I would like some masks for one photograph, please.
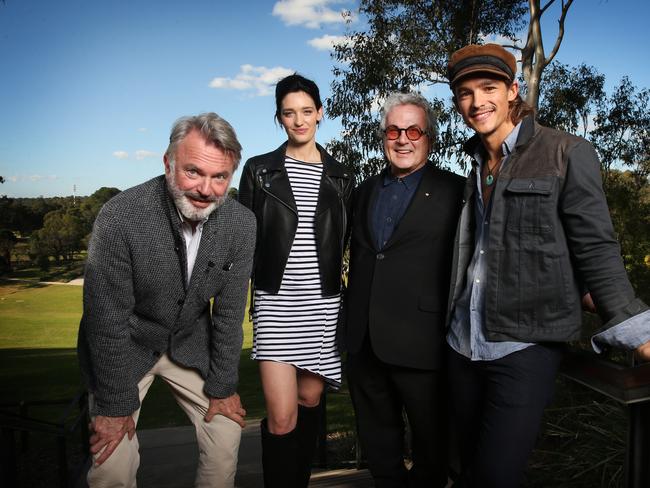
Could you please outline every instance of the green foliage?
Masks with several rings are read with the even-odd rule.
[[[422,89],[437,83],[446,84],[446,65],[448,57],[453,51],[471,42],[477,42],[484,36],[494,34],[513,40],[515,34],[523,25],[527,2],[516,0],[487,0],[479,2],[471,0],[422,2],[418,0],[399,1],[393,0],[362,0],[358,11],[366,24],[365,29],[349,33],[349,41],[336,46],[333,58],[337,64],[333,70],[332,97],[326,101],[328,115],[341,118],[345,137],[328,145],[333,155],[354,169],[360,179],[377,172],[385,164],[381,152],[381,141],[377,134],[378,124],[376,106],[389,92],[410,90],[413,86]],[[431,100],[439,119],[440,134],[435,144],[433,159],[437,164],[446,163],[458,154],[461,140],[465,138],[465,127],[448,100],[450,96]]]
[[[41,197],[35,198],[10,198],[3,195],[0,199],[0,220],[6,228],[7,228],[24,236],[43,226],[43,219],[46,213],[60,208],[59,198],[45,199]]]
[[[76,253],[87,248],[88,237],[92,229],[95,217],[104,203],[117,194],[119,190],[115,188],[102,187],[89,197],[72,198],[72,197],[44,199],[0,199],[0,215],[6,215],[11,227],[23,233],[31,233],[29,244],[31,258],[45,271],[49,266],[49,257],[53,257],[57,261],[61,258],[71,261]],[[17,222],[30,222],[25,225],[18,225]]]
[[[600,101],[605,97],[603,86],[606,78],[593,67],[582,64],[573,68],[555,61],[544,73],[542,88],[543,96],[538,111],[538,119],[541,124],[573,133],[581,133],[582,136],[586,136],[589,128],[589,118]]]
[[[63,210],[57,210],[50,212],[45,216],[43,228],[35,232],[32,236],[30,244],[32,253],[36,256],[53,256],[57,262],[60,257],[68,260],[72,259],[74,253],[83,249],[83,245],[82,241],[86,234],[83,218],[78,210],[73,207]]]
[[[591,133],[591,139],[599,153],[606,181],[610,171],[617,163],[621,163],[641,176],[647,178],[650,173],[650,115],[650,89],[639,89],[632,84],[627,76],[623,78],[610,96],[603,100],[598,100],[597,109],[594,120],[595,127]]]
[[[650,301],[650,270],[645,258],[650,255],[650,184],[646,175],[638,171],[623,171],[611,169],[607,174],[606,186],[608,202],[617,238],[620,244],[625,265],[629,278],[638,294],[646,302]]]
[[[2,229],[0,232],[0,274],[11,270],[11,253],[14,247],[17,242],[17,238],[11,230],[6,229]]]
[[[116,188],[103,187],[88,197],[64,197],[10,198],[6,196],[0,197],[0,222],[7,228],[21,235],[26,236],[43,227],[45,217],[48,213],[58,210],[67,212],[71,209],[76,209],[78,217],[81,218],[88,233],[90,232],[94,219],[102,205],[120,191]]]

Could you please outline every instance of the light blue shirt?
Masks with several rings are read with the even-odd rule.
[[[510,341],[487,341],[484,325],[487,276],[487,259],[489,236],[491,205],[491,199],[486,209],[483,203],[480,167],[484,164],[483,154],[480,149],[473,155],[479,166],[476,176],[477,197],[475,199],[475,249],[467,271],[465,288],[456,304],[447,338],[448,344],[458,353],[473,360],[494,360],[523,349],[533,344]],[[520,122],[507,137],[502,144],[504,159],[501,164],[501,170],[507,165],[509,157],[516,143],[521,125]]]

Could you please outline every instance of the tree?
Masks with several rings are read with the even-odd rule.
[[[541,0],[529,0],[529,25],[526,43],[523,48],[513,47],[521,50],[521,57],[522,71],[527,90],[526,101],[533,107],[538,107],[540,85],[543,70],[549,65],[559,50],[564,34],[566,17],[573,0],[561,0],[561,10],[558,22],[558,33],[553,47],[550,54],[546,56],[543,43],[541,27],[541,18],[557,0],[548,0],[545,5],[541,7]]]
[[[594,114],[594,110],[605,97],[604,86],[605,77],[594,68],[583,64],[575,68],[555,62],[544,75],[543,84],[537,117],[540,123],[547,126],[573,133],[580,133],[584,138],[588,135],[590,119]]]
[[[347,42],[336,45],[333,57],[337,64],[333,70],[332,97],[325,103],[330,116],[341,117],[345,137],[328,145],[334,155],[357,170],[357,177],[364,177],[374,173],[383,165],[380,140],[377,136],[378,123],[376,106],[389,92],[417,87],[424,88],[437,83],[446,83],[446,65],[450,53],[466,44],[479,42],[483,36],[492,34],[514,40],[516,34],[524,25],[527,1],[521,0],[442,0],[427,2],[416,0],[360,0],[359,14],[367,21],[367,29],[350,33]],[[444,97],[431,100],[439,116],[440,135],[433,155],[435,162],[447,161],[458,152],[460,141],[465,136],[465,126]]]
[[[85,230],[85,234],[89,234],[91,232],[94,221],[102,206],[109,200],[120,192],[119,189],[112,187],[101,187],[89,197],[83,200],[79,206],[81,213],[81,217],[83,221]]]
[[[83,248],[83,239],[86,233],[83,221],[79,214],[73,208],[51,211],[45,217],[43,228],[35,232],[30,241],[31,253],[37,257],[42,256],[53,256],[57,262],[60,258],[71,260],[74,254]]]
[[[650,254],[650,184],[646,175],[638,171],[613,169],[608,173],[607,184],[607,198],[617,238],[620,244],[623,258],[628,275],[634,287],[644,300],[650,299],[650,270],[645,260]]]
[[[0,232],[0,272],[4,272],[11,271],[11,253],[17,241],[17,239],[13,232],[7,229],[2,229]]]
[[[646,179],[650,174],[650,90],[646,89],[640,90],[631,84],[629,78],[624,77],[611,96],[600,101],[594,119],[595,127],[591,134],[591,139],[599,153],[606,183],[612,168],[616,164],[622,164]]]

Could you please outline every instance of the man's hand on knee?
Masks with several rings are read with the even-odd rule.
[[[135,433],[135,424],[131,416],[116,417],[96,416],[91,423],[92,434],[90,438],[90,451],[93,455],[98,453],[103,450],[100,455],[95,461],[95,465],[99,466],[109,458],[126,434],[127,434],[130,441]]]
[[[245,423],[244,416],[246,415],[246,411],[243,407],[239,395],[236,393],[231,396],[222,399],[216,398],[210,398],[209,403],[209,407],[204,419],[206,422],[210,422],[215,415],[222,415],[238,423],[242,428],[245,427]]]

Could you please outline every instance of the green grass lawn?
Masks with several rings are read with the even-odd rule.
[[[74,347],[81,313],[82,288],[78,286],[61,285],[17,284],[13,282],[4,282],[0,287],[0,349],[16,348],[39,349],[57,349]]]
[[[0,395],[2,404],[72,398],[81,387],[81,383],[75,349],[78,327],[82,311],[82,287],[69,285],[41,285],[5,281],[0,283]],[[163,381],[157,379],[144,401],[140,427],[145,428],[187,424],[187,419],[175,402]],[[250,416],[262,417],[264,409],[256,366],[249,358],[253,330],[247,320],[244,325],[245,331],[245,341],[241,361],[241,392]],[[35,408],[30,414],[44,419],[51,418],[62,408],[58,406],[53,409]]]
[[[69,285],[43,285],[3,281],[0,284],[0,396],[2,404],[48,400],[72,399],[81,387],[81,383],[75,349],[78,326],[82,311],[82,287]],[[188,424],[187,418],[176,404],[165,383],[157,378],[143,403],[139,428],[149,428]],[[264,402],[256,362],[250,359],[250,351],[252,344],[252,328],[247,313],[244,323],[244,342],[240,363],[240,382],[239,391],[249,419],[264,417]],[[343,393],[329,396],[328,406],[331,429],[352,430],[353,420],[348,395]],[[62,406],[33,408],[29,415],[45,420],[57,418]]]

